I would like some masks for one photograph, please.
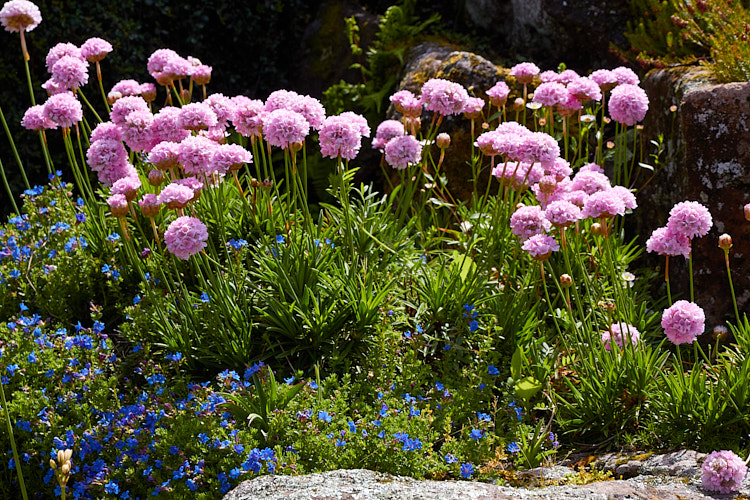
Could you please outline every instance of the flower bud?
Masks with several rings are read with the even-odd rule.
[[[191,95],[188,89],[183,89],[180,93],[180,97],[182,102],[185,103],[189,103]]]
[[[524,108],[524,102],[523,98],[520,97],[515,99],[511,106],[511,110],[514,111],[522,111]]]
[[[107,98],[108,104],[113,105],[116,101],[122,97],[121,93],[117,91],[111,91],[107,96]]]
[[[72,449],[67,449],[64,451],[64,455],[63,458],[65,462],[69,462],[71,460],[72,456]]]
[[[569,274],[564,274],[560,276],[560,284],[563,288],[567,288],[571,286],[573,282],[572,278]]]
[[[58,450],[57,455],[57,460],[58,464],[62,464],[65,462],[64,457],[64,451],[62,450]]]
[[[590,228],[590,231],[592,235],[602,235],[603,233],[603,229],[600,223],[593,223]]]
[[[62,475],[66,476],[69,475],[71,467],[69,462],[65,462],[61,468],[61,471]]]
[[[165,180],[163,172],[157,169],[151,169],[148,174],[148,181],[151,186],[158,186],[162,184]]]
[[[713,328],[712,335],[713,340],[718,341],[722,341],[726,340],[729,334],[728,328],[722,325],[718,325]]]
[[[290,148],[292,152],[297,152],[301,150],[303,146],[303,142],[301,141],[293,143],[290,144]]]
[[[436,145],[441,149],[445,149],[449,147],[451,143],[451,138],[449,134],[445,133],[441,133],[437,135],[436,140]]]
[[[730,235],[725,233],[726,234],[722,234],[719,238],[719,242],[718,246],[725,251],[728,251],[732,246],[732,239]]]
[[[50,459],[50,466],[53,470],[57,470],[57,466],[56,462],[52,459]]]
[[[745,219],[749,221],[750,221],[750,203],[749,203],[744,206],[744,211]]]
[[[261,182],[258,180],[254,178],[252,178],[250,182],[250,187],[253,188],[257,188],[261,186]]]

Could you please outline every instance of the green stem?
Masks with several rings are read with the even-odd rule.
[[[740,316],[738,310],[737,302],[730,269],[729,260],[729,249],[724,250],[725,254],[725,260],[730,289],[733,301],[733,305],[737,323],[738,328],[740,325]]]
[[[17,150],[14,142],[13,137],[7,124],[2,108],[0,108],[0,118],[2,122],[3,127],[8,138],[12,151],[20,170],[26,189],[30,189],[31,187],[27,178],[24,167]]]
[[[36,105],[36,103],[34,95],[32,82],[30,73],[29,62],[27,58],[28,53],[26,52],[23,58],[24,62],[28,88],[30,93],[30,98],[32,105]],[[26,46],[23,40],[24,34],[25,33],[21,32],[22,40],[22,45]],[[25,46],[24,49],[25,51]]]
[[[2,398],[2,408],[5,415],[6,424],[10,439],[18,479],[22,494],[24,500],[28,500],[25,484],[21,467],[21,462],[18,453],[13,433],[12,424],[10,419],[9,410],[5,396],[3,384],[0,384],[0,395]]]
[[[0,159],[0,175],[2,178],[3,183],[5,187],[10,201],[13,206],[14,211],[17,215],[21,213],[18,208],[12,191],[9,185],[5,172],[4,167]]]

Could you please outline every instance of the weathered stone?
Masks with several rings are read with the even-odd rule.
[[[690,450],[681,450],[676,452],[661,454],[630,452],[626,453],[610,453],[599,456],[592,463],[592,467],[598,470],[612,472],[615,478],[629,479],[638,476],[660,476],[681,477],[699,479],[701,471],[701,464],[705,454]]]
[[[702,335],[701,341],[711,342],[710,333],[714,326],[724,324],[727,319],[733,320],[734,314],[722,250],[718,248],[718,236],[726,232],[733,237],[734,246],[730,253],[730,265],[740,313],[750,308],[750,251],[750,223],[745,220],[742,208],[750,199],[750,83],[714,84],[704,69],[682,67],[649,72],[642,85],[650,97],[650,110],[643,125],[648,140],[663,132],[669,151],[675,152],[671,157],[663,158],[664,166],[638,195],[639,205],[649,208],[635,212],[638,233],[644,242],[655,228],[666,225],[669,211],[676,203],[686,200],[699,201],[709,208],[715,224],[706,237],[693,240],[694,279],[695,301],[705,310],[707,334]],[[681,258],[670,258],[670,282],[673,296],[689,300],[688,264]],[[669,111],[674,104],[676,111]],[[665,265],[662,257],[659,265]]]
[[[637,480],[602,481],[580,486],[572,485],[537,488],[517,488],[466,481],[422,481],[365,470],[338,470],[303,476],[264,476],[244,482],[225,496],[223,500],[382,500],[389,499],[412,500],[537,500],[545,499],[568,500],[642,499],[697,500],[712,498],[702,494],[695,485],[677,481],[652,484]]]

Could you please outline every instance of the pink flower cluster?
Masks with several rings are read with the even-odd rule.
[[[677,204],[671,209],[669,219],[666,227],[656,228],[646,244],[647,252],[655,252],[661,255],[670,256],[682,255],[688,259],[691,252],[691,238],[705,236],[713,225],[712,218],[707,208],[698,202],[685,201]]]
[[[609,112],[612,119],[619,123],[629,126],[631,126],[643,120],[648,110],[649,101],[645,91],[636,85],[625,83],[617,86],[612,90],[608,105]]]
[[[392,139],[385,145],[385,161],[392,167],[401,170],[405,169],[411,164],[421,162],[422,146],[417,139],[410,135],[403,135]]]
[[[673,344],[677,345],[685,343],[692,343],[705,330],[705,315],[703,309],[694,303],[683,300],[679,300],[663,312],[661,323],[667,337]]]
[[[421,90],[421,100],[424,105],[425,110],[434,112],[443,116],[454,115],[463,113],[470,98],[467,91],[462,85],[443,79],[434,78],[426,81]]]
[[[321,152],[323,156],[335,159],[340,158],[348,161],[354,159],[357,155],[360,149],[363,132],[369,133],[369,127],[364,122],[365,130],[362,126],[362,118],[357,115],[342,114],[338,116],[333,116],[326,118],[320,130],[319,136]]]
[[[602,333],[602,340],[605,350],[610,351],[612,347],[611,344],[612,340],[621,350],[628,340],[634,348],[637,346],[640,336],[640,332],[632,325],[625,323],[615,323],[610,326],[608,330]]]
[[[187,260],[191,256],[196,254],[207,246],[208,235],[206,226],[198,219],[193,217],[183,216],[174,220],[168,227],[164,235],[164,240],[168,251],[180,259]]]
[[[408,119],[414,119],[419,118],[422,112],[422,100],[407,90],[403,90],[397,92],[390,97],[390,100],[393,104],[397,112],[398,112]]]
[[[4,4],[0,12],[0,22],[6,31],[13,32],[30,31],[39,25],[42,19],[41,13],[38,7],[28,0],[10,0]]]
[[[732,451],[724,450],[719,451],[714,451],[708,455],[702,465],[702,485],[705,490],[718,492],[724,494],[729,494],[738,491],[741,487],[747,472],[747,467],[744,461]]]
[[[385,120],[377,126],[375,137],[372,142],[372,147],[375,149],[383,150],[388,142],[393,138],[405,135],[405,130],[404,126],[400,121],[392,120]]]

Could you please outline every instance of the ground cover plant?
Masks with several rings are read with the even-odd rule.
[[[584,78],[568,70],[542,72],[532,62],[515,65],[507,78],[476,97],[455,82],[426,80],[418,96],[403,90],[389,96],[400,118],[373,125],[352,111],[330,116],[317,99],[278,89],[264,101],[210,93],[211,67],[161,48],[145,62],[156,84],[123,79],[110,86],[105,72],[110,43],[93,37],[81,47],[63,43],[49,49],[45,104],[33,105],[36,86],[26,65],[31,103],[20,124],[38,133],[50,179],[45,186],[27,186],[16,212],[0,229],[0,362],[3,421],[0,449],[8,450],[0,472],[1,498],[219,498],[238,482],[262,474],[298,474],[340,468],[365,468],[417,477],[505,480],[510,469],[534,467],[584,443],[598,448],[689,446],[715,452],[704,463],[704,486],[714,491],[736,490],[746,471],[736,452],[747,452],[749,396],[746,386],[750,323],[738,312],[705,348],[695,340],[705,334],[704,315],[694,296],[678,297],[651,295],[649,283],[663,275],[633,266],[645,243],[625,240],[622,220],[637,207],[637,189],[653,174],[638,126],[649,106],[636,74],[625,68],[596,71]],[[692,265],[691,240],[706,236],[713,223],[706,207],[690,200],[677,203],[665,224],[644,245],[676,265]],[[451,153],[451,137],[442,130],[449,116],[473,123],[471,199],[455,200],[440,168]],[[22,60],[29,59],[24,37],[41,22],[41,12],[26,0],[11,0],[0,12],[3,27],[20,35]],[[358,153],[370,145],[381,152],[387,193],[353,182]],[[48,134],[62,136],[69,162],[54,166],[46,149]],[[327,179],[318,204],[307,201],[319,178]],[[724,234],[718,242],[726,256],[732,240]]]

